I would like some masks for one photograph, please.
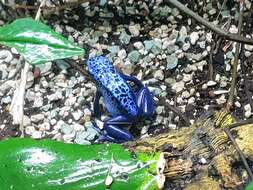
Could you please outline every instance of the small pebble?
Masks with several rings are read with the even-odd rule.
[[[199,36],[198,32],[192,32],[190,35],[190,41],[192,45],[195,45],[199,38]]]
[[[157,70],[156,72],[155,70],[154,77],[154,78],[162,81],[164,78],[164,74],[162,70]]]
[[[208,81],[206,85],[209,87],[215,86],[217,83],[218,82],[212,81]]]

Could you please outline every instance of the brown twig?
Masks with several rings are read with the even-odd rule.
[[[227,2],[227,0],[224,0],[221,7],[219,12],[216,18],[217,21],[219,17]]]
[[[240,43],[237,43],[236,46],[235,56],[233,65],[232,76],[231,86],[230,89],[229,98],[226,106],[227,110],[230,110],[233,105],[234,99],[235,90],[236,84],[237,74],[237,70],[239,58],[239,56],[241,45]],[[240,2],[239,10],[240,9],[239,19],[238,26],[238,35],[241,35],[241,31],[243,22],[243,17],[244,5],[244,1],[242,0]]]
[[[216,26],[210,22],[209,22],[191,10],[179,2],[180,1],[174,0],[166,0],[164,1],[170,3],[180,10],[186,14],[190,16],[194,19],[196,20],[203,25],[208,28],[212,31],[223,37],[228,40],[239,42],[241,42],[247,44],[253,45],[253,39],[249,38],[243,37],[237,34],[232,34],[221,29]]]
[[[241,61],[242,59],[241,64],[241,68],[243,76],[244,88],[247,99],[251,107],[252,109],[253,107],[253,105],[252,94],[249,89],[250,89],[250,84],[247,77],[246,72],[246,68],[245,61],[246,61],[244,53],[244,44],[242,44],[241,53],[241,58],[242,56]]]
[[[244,84],[245,92],[247,99],[252,109],[253,107],[252,93],[249,91],[251,85],[248,79],[246,74],[247,72],[246,66],[246,62],[251,62],[252,56],[251,56],[248,58],[246,58],[245,53],[245,44],[242,44],[241,51],[241,68],[243,76],[243,80]],[[243,33],[244,37],[246,34],[246,30],[250,28],[251,27],[250,24],[252,20],[251,16],[253,12],[253,7],[251,3],[250,11],[246,19],[245,31],[244,29]]]
[[[237,152],[238,152],[241,159],[249,176],[252,181],[253,179],[253,175],[251,170],[243,153],[240,148],[236,142],[234,138],[230,132],[228,128],[224,128],[224,130],[227,135],[234,146]]]
[[[253,119],[247,119],[249,120],[245,120],[239,121],[235,123],[228,125],[225,126],[225,128],[231,129],[230,130],[235,128],[238,127],[242,126],[243,125],[253,124]]]
[[[173,106],[172,106],[169,104],[167,104],[167,107],[173,112],[181,118],[185,123],[186,124],[188,125],[186,126],[190,126],[191,124],[187,117],[177,108]]]
[[[209,61],[208,65],[209,71],[208,70],[209,73],[209,77],[208,75],[209,80],[213,81],[214,79],[213,75],[214,75],[213,61],[213,57],[214,53],[213,54],[214,48],[215,45],[213,44],[212,43],[210,52],[209,57]]]
[[[90,77],[89,73],[78,65],[74,61],[70,59],[66,59],[67,63],[73,68],[77,70],[83,75],[89,79],[89,80],[94,81],[92,78],[93,77]]]

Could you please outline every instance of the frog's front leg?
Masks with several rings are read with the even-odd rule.
[[[101,115],[100,109],[99,106],[99,101],[102,95],[98,90],[96,93],[96,94],[93,106],[94,111],[94,115],[97,117],[100,117]]]
[[[148,118],[152,117],[154,113],[155,108],[154,103],[154,97],[152,93],[150,91],[146,85],[145,85],[138,91],[137,96],[137,103],[139,110],[140,114],[145,117]]]
[[[114,117],[113,117],[105,122],[104,124],[104,128],[109,136],[109,137],[113,137],[111,138],[118,140],[122,142],[134,140],[134,137],[125,129],[120,128],[123,127],[129,126],[133,124],[133,120],[123,115],[119,115]]]

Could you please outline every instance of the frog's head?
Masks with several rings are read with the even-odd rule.
[[[109,59],[103,56],[97,56],[95,57],[89,58],[88,62],[87,63],[88,67],[88,71],[92,76],[95,79],[100,76],[104,74],[105,73],[115,73],[116,71],[112,64],[109,60]]]

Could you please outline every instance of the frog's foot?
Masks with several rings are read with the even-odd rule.
[[[149,118],[153,116],[155,108],[154,103],[154,97],[152,93],[150,91],[146,85],[145,85],[138,91],[137,96],[137,104],[139,108],[140,115],[144,116],[145,118]]]
[[[126,117],[122,115],[118,115],[108,120],[104,123],[104,128],[106,131],[108,136],[110,136],[107,138],[114,139],[118,140],[114,142],[118,142],[117,141],[123,142],[130,141],[134,140],[134,137],[126,130],[120,127],[129,126],[133,124],[133,121]]]

